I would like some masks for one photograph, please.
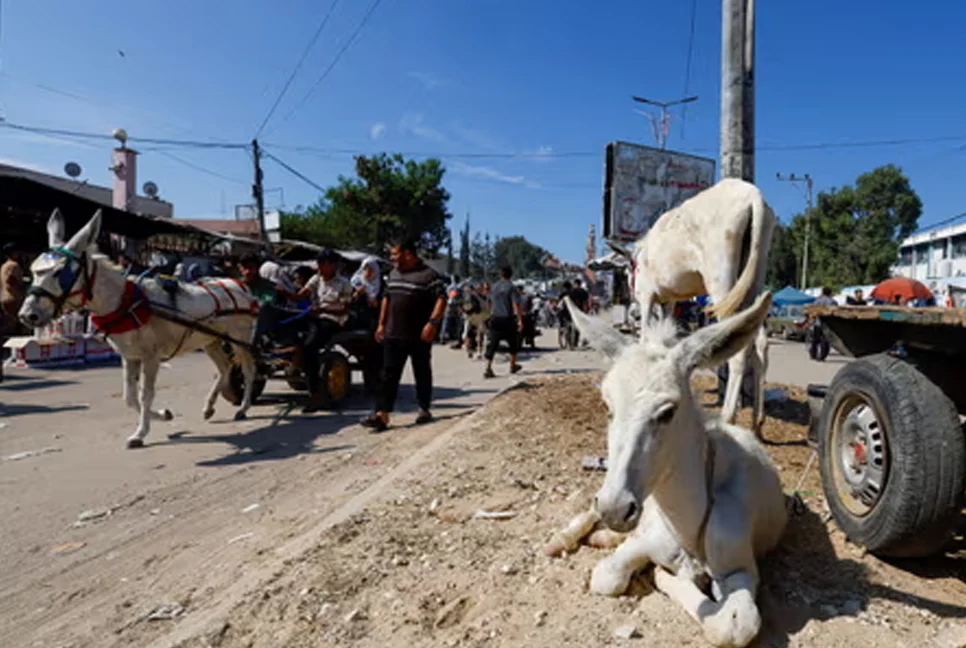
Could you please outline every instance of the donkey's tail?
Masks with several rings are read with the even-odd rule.
[[[747,301],[755,285],[755,279],[760,270],[759,265],[762,265],[767,257],[768,250],[763,250],[762,246],[768,244],[765,229],[771,225],[768,221],[771,217],[770,210],[760,190],[754,188],[749,192],[751,216],[749,226],[751,230],[750,248],[747,261],[736,282],[724,299],[708,308],[708,313],[720,318],[726,317],[737,311],[739,307]]]

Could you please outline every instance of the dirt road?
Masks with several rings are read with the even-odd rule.
[[[273,385],[246,422],[231,422],[232,408],[221,400],[213,422],[203,422],[199,411],[214,371],[206,358],[197,354],[174,360],[162,370],[156,406],[170,407],[177,417],[170,423],[154,422],[145,450],[126,451],[123,440],[133,430],[134,414],[121,405],[120,368],[9,371],[0,391],[0,458],[0,489],[0,514],[4,536],[0,548],[0,645],[108,645],[125,640],[113,633],[172,601],[193,609],[218,598],[230,586],[269,563],[279,548],[298,539],[340,506],[375,483],[461,417],[509,384],[505,365],[496,365],[503,377],[484,382],[481,364],[456,351],[440,348],[436,351],[436,424],[410,428],[415,408],[411,386],[402,389],[398,424],[404,426],[384,435],[372,435],[355,425],[370,404],[361,395],[345,412],[303,416],[285,400],[285,384]],[[597,359],[588,352],[534,355],[523,373],[593,367]]]

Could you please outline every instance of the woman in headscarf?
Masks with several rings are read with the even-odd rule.
[[[355,291],[353,304],[361,315],[366,327],[374,329],[377,322],[382,295],[382,280],[379,259],[374,256],[368,256],[363,261],[359,268],[351,278],[351,284]]]

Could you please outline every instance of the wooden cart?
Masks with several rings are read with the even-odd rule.
[[[961,520],[966,486],[966,441],[960,415],[966,413],[966,309],[886,307],[814,306],[805,307],[810,316],[818,316],[832,345],[843,354],[858,358],[843,367],[828,386],[808,386],[813,415],[809,439],[817,444],[824,492],[834,519],[851,540],[882,556],[900,557],[925,556],[941,549]]]

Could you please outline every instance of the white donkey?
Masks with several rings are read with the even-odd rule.
[[[633,269],[629,276],[632,290],[640,306],[643,324],[650,319],[655,304],[670,304],[704,294],[708,294],[713,303],[709,311],[721,319],[748,305],[764,288],[767,260],[777,220],[757,186],[739,179],[726,178],[663,214],[630,251],[611,243],[612,248],[630,259]],[[756,378],[754,430],[759,437],[764,417],[763,385],[767,348],[767,337],[763,328],[758,334],[753,352],[736,353],[729,361],[729,376],[722,414],[726,421],[734,422],[739,408],[742,379],[750,355]]]
[[[140,413],[138,426],[126,442],[129,448],[142,447],[152,419],[172,420],[171,410],[152,410],[156,381],[161,361],[202,348],[218,367],[219,375],[208,396],[203,414],[206,419],[214,414],[214,402],[231,369],[232,362],[219,338],[166,319],[165,314],[200,324],[209,330],[246,343],[251,340],[257,308],[255,298],[243,285],[233,280],[208,280],[194,284],[179,284],[173,295],[152,278],[138,282],[126,277],[121,269],[95,250],[101,226],[100,211],[65,244],[65,221],[56,209],[47,223],[50,251],[39,256],[31,266],[33,284],[20,310],[20,319],[29,327],[43,326],[61,314],[85,308],[92,312],[94,321],[123,359],[125,403]],[[242,420],[251,404],[251,391],[255,370],[254,358],[246,348],[233,344],[233,354],[240,366],[245,384],[243,400],[234,418]]]
[[[655,565],[655,584],[702,626],[706,639],[718,647],[744,647],[756,637],[762,624],[756,602],[759,579],[756,559],[777,545],[788,519],[779,474],[761,445],[750,431],[705,416],[691,393],[689,379],[695,368],[716,366],[748,345],[768,313],[772,297],[766,292],[746,310],[676,342],[673,324],[665,320],[645,326],[641,342],[632,344],[609,324],[570,308],[580,334],[613,363],[600,386],[611,416],[608,428],[608,471],[591,510],[574,519],[566,531],[558,535],[548,553],[572,548],[601,521],[614,533],[632,532],[613,554],[600,561],[592,572],[591,589],[596,594],[617,596],[625,592],[634,573],[650,564]],[[701,591],[710,577],[710,597]]]

